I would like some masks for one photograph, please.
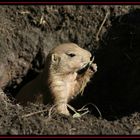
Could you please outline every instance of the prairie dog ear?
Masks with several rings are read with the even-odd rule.
[[[56,63],[60,61],[60,56],[59,55],[54,53],[55,54],[52,54],[51,58],[52,62]]]

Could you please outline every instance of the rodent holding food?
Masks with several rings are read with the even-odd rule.
[[[33,80],[23,87],[17,95],[16,98],[20,103],[24,105],[28,102],[41,103],[46,104],[50,102],[51,102],[56,105],[56,108],[58,112],[63,114],[68,115],[70,114],[67,108],[67,103],[77,95],[81,93],[90,79],[94,74],[97,70],[97,66],[96,64],[91,62],[91,58],[92,56],[90,52],[78,46],[77,44],[73,43],[64,43],[55,47],[48,53],[45,64],[44,70]]]

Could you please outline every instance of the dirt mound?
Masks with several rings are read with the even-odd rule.
[[[139,134],[139,121],[140,113],[135,113],[130,116],[124,117],[119,120],[113,121],[108,121],[102,118],[98,118],[94,116],[89,114],[81,116],[82,117],[78,118],[69,117],[57,114],[53,111],[52,107],[50,106],[39,105],[31,104],[27,107],[22,107],[17,104],[15,104],[5,97],[3,100],[2,98],[0,104],[2,108],[0,110],[1,115],[0,116],[0,122],[1,126],[0,133],[2,135],[124,135]]]
[[[1,34],[0,39],[0,45],[1,49],[0,54],[0,86],[7,96],[1,91],[0,98],[1,102],[0,103],[0,134],[3,135],[59,135],[57,134],[66,135],[125,135],[140,134],[139,129],[139,119],[140,115],[139,110],[139,90],[140,92],[139,83],[139,68],[140,70],[139,59],[140,50],[139,47],[139,27],[140,23],[139,18],[140,15],[139,6],[123,5],[124,6],[106,5],[38,5],[34,6],[30,5],[6,5],[4,6],[0,6],[1,10],[0,17],[0,30]],[[65,42],[73,42],[88,50],[95,55],[95,60],[98,66],[98,71],[85,90],[83,96],[78,96],[73,102],[69,103],[77,110],[88,103],[92,103],[85,106],[88,108],[89,112],[78,118],[68,117],[62,115],[56,114],[51,106],[30,104],[26,107],[23,107],[16,103],[14,97],[23,85],[34,78],[40,73],[44,66],[45,57],[50,49],[56,45]],[[101,32],[98,32],[101,26]],[[105,22],[102,27],[103,20]],[[108,12],[110,14],[106,16]]]

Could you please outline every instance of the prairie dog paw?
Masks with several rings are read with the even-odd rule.
[[[67,116],[71,115],[70,114],[67,108],[67,104],[65,103],[59,103],[61,104],[57,105],[56,109],[59,114],[63,114]]]
[[[97,65],[98,64],[94,63],[92,64],[91,64],[90,68],[93,72],[97,72]]]

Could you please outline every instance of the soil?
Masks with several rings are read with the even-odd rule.
[[[0,96],[0,134],[3,135],[84,135],[140,135],[140,124],[139,120],[140,116],[140,93],[140,46],[140,5],[0,5],[0,30],[1,34],[0,39],[0,69],[0,85],[1,89]],[[82,96],[79,96],[69,103],[78,112],[76,113],[70,109],[72,115],[69,117],[61,114],[57,114],[52,106],[48,102],[48,105],[30,103],[24,107],[18,104],[14,98],[20,89],[31,80],[35,78],[42,70],[44,66],[45,58],[50,49],[56,45],[65,42],[73,42],[90,51],[95,57],[95,61],[98,67],[98,71],[87,86]],[[78,110],[83,107],[82,111]]]

